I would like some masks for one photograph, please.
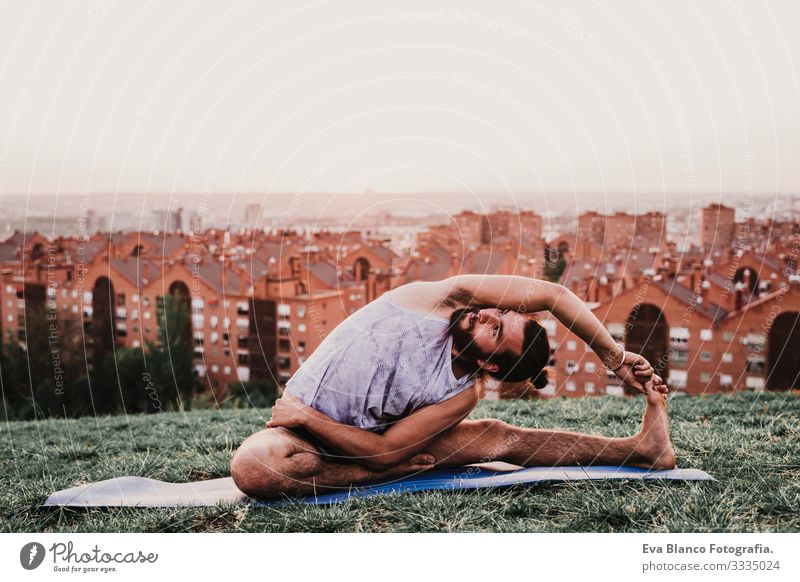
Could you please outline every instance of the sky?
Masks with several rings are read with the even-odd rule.
[[[591,2],[570,4],[520,1],[496,2],[406,2],[402,10],[387,2],[162,2],[95,0],[88,2],[6,2],[0,22],[0,195],[105,192],[123,193],[350,192],[491,192],[512,199],[518,192],[659,196],[668,206],[670,194],[729,193],[791,194],[800,191],[800,41],[795,29],[800,17],[798,2]]]

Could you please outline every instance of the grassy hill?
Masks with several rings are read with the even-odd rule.
[[[265,424],[269,410],[227,410],[5,423],[0,448],[0,532],[66,532],[311,531],[417,531],[638,532],[800,531],[800,395],[746,393],[693,398],[675,398],[670,401],[671,428],[679,466],[700,468],[712,473],[719,481],[675,484],[636,481],[584,482],[522,486],[493,491],[431,492],[358,500],[327,508],[293,504],[274,508],[235,506],[204,508],[142,509],[64,509],[39,507],[49,493],[75,485],[125,475],[136,475],[176,482],[228,476],[230,458],[242,439]],[[492,416],[526,427],[557,428],[615,436],[629,435],[637,430],[644,406],[642,398],[599,397],[567,400],[482,402],[472,417]]]

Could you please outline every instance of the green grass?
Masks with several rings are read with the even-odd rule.
[[[183,532],[194,531],[345,532],[490,531],[519,532],[709,532],[800,531],[800,398],[795,394],[745,394],[671,399],[670,404],[671,429],[679,466],[700,468],[712,473],[718,481],[673,484],[649,481],[597,481],[519,486],[506,489],[450,492],[429,492],[356,500],[332,507],[312,507],[294,504],[278,507],[220,506],[209,508],[133,509],[89,509],[39,508],[50,492],[81,484],[124,475],[137,475],[176,482],[228,476],[229,461],[238,444],[266,421],[267,410],[228,410],[6,423],[0,452],[0,532]],[[621,437],[637,431],[644,405],[643,399],[604,397],[566,400],[482,402],[472,417],[493,416],[521,426],[573,430]]]

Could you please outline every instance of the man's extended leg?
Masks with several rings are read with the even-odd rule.
[[[253,497],[274,498],[283,495],[303,495],[340,489],[365,480],[388,478],[415,472],[432,457],[440,467],[457,467],[477,462],[504,461],[524,466],[609,465],[625,465],[659,469],[673,468],[675,462],[668,432],[665,396],[651,389],[646,397],[647,404],[640,432],[632,437],[613,438],[562,431],[518,428],[495,419],[463,421],[437,438],[424,454],[416,456],[390,471],[376,474],[356,464],[331,462],[322,459],[314,447],[286,429],[272,428],[263,430],[247,438],[232,459],[231,470],[235,482],[242,491]]]
[[[376,473],[352,463],[332,462],[324,459],[313,446],[285,428],[267,428],[248,437],[238,449],[231,462],[231,474],[238,488],[249,496],[269,499],[284,495],[295,496],[329,492],[346,488],[354,483],[375,479],[387,478],[412,473],[430,465],[434,459],[428,454],[417,455],[389,471]]]
[[[464,421],[435,440],[426,451],[434,456],[438,467],[456,467],[478,462],[503,461],[523,466],[625,465],[657,469],[674,468],[675,460],[669,437],[666,407],[666,396],[651,388],[646,395],[646,408],[640,432],[632,437],[613,438],[562,431],[520,428],[495,419]]]

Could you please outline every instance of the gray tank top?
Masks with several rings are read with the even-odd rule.
[[[448,331],[449,320],[443,318],[414,312],[395,303],[385,294],[354,313],[333,330],[286,384],[286,391],[310,406],[342,423],[376,432],[383,432],[392,424],[420,407],[444,401],[472,386],[475,381],[469,374],[457,380],[451,367],[452,337]]]

